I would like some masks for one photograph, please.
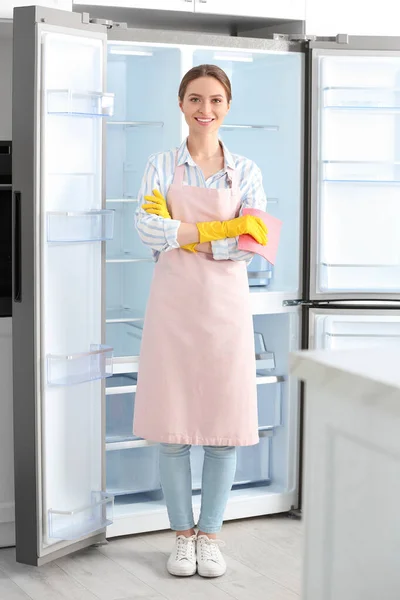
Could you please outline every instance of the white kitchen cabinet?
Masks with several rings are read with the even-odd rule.
[[[305,0],[203,0],[195,0],[195,12],[213,14],[235,16],[267,18],[276,19],[301,20],[305,20]]]
[[[84,5],[85,6],[99,6],[112,7],[136,9],[145,9],[162,10],[186,12],[194,12],[195,0],[74,0],[74,6]]]
[[[14,491],[13,430],[13,406],[12,383],[12,318],[0,318],[0,325],[0,448],[0,547],[13,546],[15,542]]]
[[[400,494],[400,399],[399,348],[359,348],[340,351],[314,351],[291,356],[292,374],[305,381],[305,423],[304,504],[303,592],[301,597],[305,600],[370,600],[399,600],[400,576],[398,556],[400,533],[398,506]]]
[[[335,35],[339,33],[346,33],[352,35],[399,35],[400,5],[399,0],[380,0],[366,3],[365,0],[317,0],[306,0],[306,32],[309,34],[323,36]]]
[[[72,10],[72,0],[36,0],[35,2],[27,0],[0,0],[0,18],[12,18],[13,14],[13,10],[15,7],[28,6],[33,4],[37,4],[41,6],[70,11]]]

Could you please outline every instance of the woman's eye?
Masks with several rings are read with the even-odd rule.
[[[196,102],[200,99],[196,98],[192,98],[191,100],[192,102]]]
[[[214,102],[217,103],[221,103],[221,99],[216,98],[215,100],[214,98]]]

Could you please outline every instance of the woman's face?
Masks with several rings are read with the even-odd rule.
[[[214,132],[218,130],[230,108],[224,86],[215,78],[211,76],[205,76],[197,79],[189,83],[183,101],[178,102],[180,107],[185,116],[190,132],[198,134],[202,132],[207,133]]]

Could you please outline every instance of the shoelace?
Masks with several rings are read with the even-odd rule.
[[[195,536],[187,537],[182,536],[178,536],[176,544],[176,561],[185,560],[189,560],[194,561],[194,546]]]
[[[218,539],[214,540],[203,536],[199,538],[200,552],[200,556],[201,560],[210,560],[215,562],[219,562],[221,554],[220,553],[219,547],[224,547],[226,543]]]

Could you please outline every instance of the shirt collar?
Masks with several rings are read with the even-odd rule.
[[[187,145],[187,139],[185,139],[181,145],[178,150],[177,159],[177,165],[179,166],[187,163],[191,166],[196,166],[196,165],[188,150]],[[224,172],[228,168],[235,169],[235,163],[234,159],[232,155],[224,144],[221,140],[219,140],[223,150],[224,156]]]

